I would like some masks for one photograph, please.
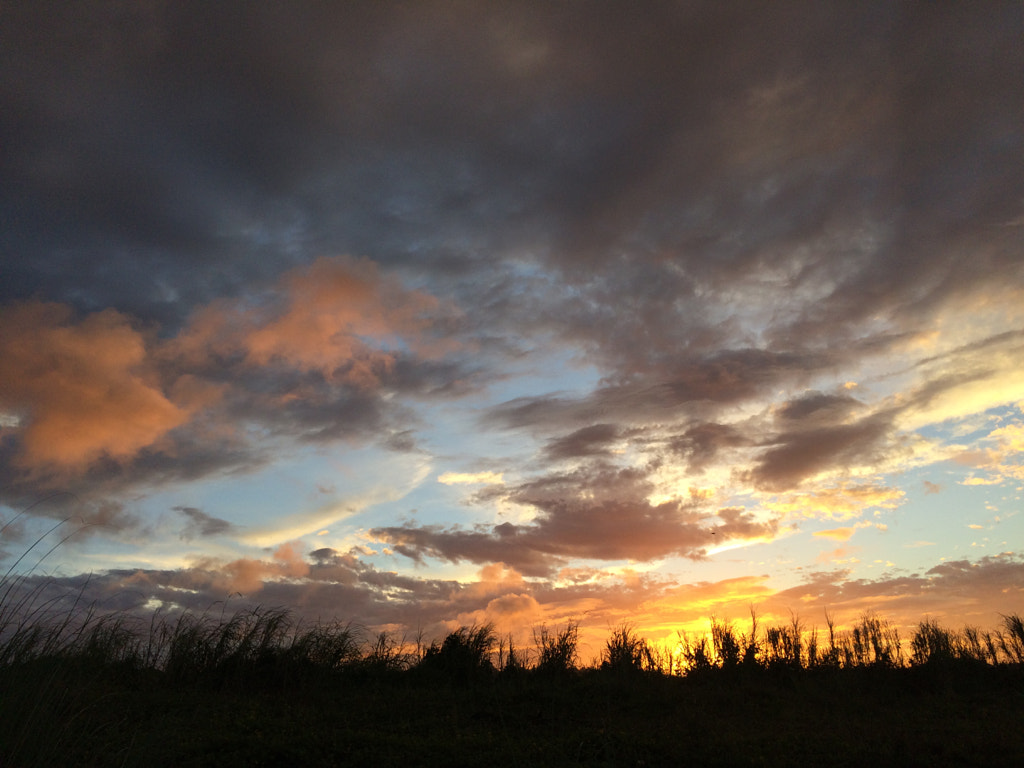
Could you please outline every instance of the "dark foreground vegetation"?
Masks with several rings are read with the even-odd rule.
[[[368,637],[349,624],[300,625],[284,610],[258,610],[219,618],[187,614],[145,622],[131,617],[71,611],[55,619],[42,608],[11,600],[0,605],[0,766],[377,765],[436,766],[886,765],[1018,765],[1024,756],[1024,624],[1018,615],[1006,616],[1000,629],[951,631],[925,620],[905,644],[886,621],[867,615],[849,632],[808,633],[796,622],[740,633],[713,619],[708,637],[681,637],[675,649],[656,649],[626,625],[611,632],[600,659],[582,666],[577,654],[577,626],[535,630],[533,647],[521,650],[486,626],[464,627],[429,645],[381,635]]]

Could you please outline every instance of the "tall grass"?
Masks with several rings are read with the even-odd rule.
[[[488,624],[461,627],[427,643],[346,623],[305,623],[289,609],[272,607],[138,615],[105,611],[83,599],[87,587],[60,591],[58,583],[31,579],[11,568],[0,579],[0,765],[152,764],[153,754],[171,746],[164,764],[203,763],[179,743],[182,731],[203,730],[208,748],[232,738],[246,748],[224,764],[334,764],[369,727],[365,763],[387,756],[396,738],[413,746],[401,764],[423,764],[411,756],[434,727],[432,744],[440,751],[469,732],[508,751],[508,764],[677,764],[654,739],[643,754],[636,750],[633,735],[668,708],[692,717],[690,701],[713,706],[706,726],[693,726],[695,744],[731,713],[741,713],[737,744],[746,736],[759,699],[797,703],[814,723],[802,697],[817,707],[819,678],[845,693],[847,714],[878,706],[876,689],[830,682],[848,675],[869,685],[902,681],[909,680],[925,692],[968,691],[976,708],[992,698],[988,683],[1004,681],[1016,708],[1024,672],[1024,621],[1017,612],[1004,615],[998,628],[949,630],[927,619],[903,639],[894,625],[875,614],[864,614],[845,630],[826,612],[824,632],[808,626],[795,614],[783,624],[764,626],[752,610],[749,633],[712,615],[706,634],[680,634],[675,649],[650,643],[630,624],[612,628],[595,665],[581,665],[578,622],[555,629],[535,627],[531,646],[523,648]],[[410,700],[445,701],[417,722],[432,725],[404,727],[389,714],[408,709]],[[553,719],[547,738],[565,729],[570,747],[547,763],[535,733]],[[265,749],[293,708],[299,713],[278,759]],[[1014,717],[989,708],[976,721],[1001,723]],[[327,742],[324,754],[308,755],[296,743]],[[957,727],[965,717],[938,709],[948,727]],[[972,756],[987,743],[981,737],[958,754]],[[766,737],[791,721],[778,717]],[[487,762],[482,752],[461,762]],[[691,759],[692,744],[674,757]],[[30,552],[42,551],[42,537]],[[897,706],[888,716],[903,717]]]
[[[542,674],[560,674],[574,670],[578,663],[578,622],[569,621],[562,630],[549,630],[545,625],[534,629],[534,640],[537,651],[537,662],[535,668]]]
[[[148,620],[117,613],[103,614],[81,604],[80,593],[60,600],[35,587],[2,608],[4,620],[0,654],[0,765],[58,765],[74,741],[93,737],[76,723],[96,723],[115,732],[132,717],[117,702],[132,700],[128,692],[150,689],[149,707],[159,707],[160,690],[179,701],[183,694],[208,702],[211,696],[239,697],[262,691],[272,698],[285,692],[307,691],[312,696],[365,695],[367,681],[400,680],[438,690],[472,692],[510,678],[522,681],[520,699],[539,686],[551,702],[564,700],[556,691],[595,678],[609,681],[602,707],[617,698],[641,704],[650,680],[692,678],[697,681],[774,680],[780,671],[788,678],[813,671],[839,675],[860,668],[891,670],[897,676],[907,667],[940,672],[978,666],[1020,673],[1024,664],[1024,622],[1018,614],[1005,615],[1000,628],[985,632],[969,627],[954,632],[925,619],[911,635],[907,659],[894,625],[874,615],[863,616],[848,629],[839,631],[828,616],[828,634],[819,641],[817,629],[807,630],[795,615],[789,623],[761,628],[754,616],[749,634],[740,633],[731,624],[712,618],[708,634],[691,636],[681,633],[674,654],[660,651],[628,624],[612,629],[597,666],[581,667],[578,652],[578,623],[571,622],[561,629],[535,628],[535,650],[529,655],[489,624],[460,627],[418,651],[395,635],[371,632],[347,622],[304,624],[289,611],[278,608],[255,608],[224,614],[154,615]],[[450,717],[457,719],[469,698],[453,698]],[[641,685],[635,697],[621,685]]]
[[[155,613],[148,620],[123,613],[104,613],[82,603],[82,592],[50,595],[42,582],[29,588],[19,576],[20,584],[0,583],[0,669],[10,669],[46,660],[130,671],[151,671],[172,682],[225,685],[257,678],[280,681],[305,679],[325,672],[426,670],[461,676],[505,670],[534,670],[540,673],[561,673],[581,669],[578,647],[579,625],[575,621],[553,630],[543,626],[533,629],[534,652],[516,646],[511,635],[499,638],[493,624],[460,627],[416,652],[405,639],[340,622],[304,624],[286,609],[259,607],[229,614],[183,612],[174,616]],[[868,613],[844,631],[837,630],[833,617],[826,615],[827,633],[823,639],[816,628],[808,630],[796,615],[788,624],[760,627],[753,616],[749,635],[737,631],[732,624],[712,617],[706,635],[679,634],[674,652],[662,651],[627,624],[612,629],[598,661],[598,669],[657,672],[675,677],[717,669],[802,669],[874,667],[901,668],[960,662],[1024,668],[1024,621],[1019,614],[1003,615],[1001,626],[985,631],[969,625],[958,631],[944,628],[931,618],[920,622],[905,645],[893,623]]]
[[[622,673],[664,671],[664,661],[647,640],[639,636],[632,625],[624,624],[613,630],[606,643],[602,656],[601,668]]]
[[[439,673],[452,680],[461,681],[471,680],[495,671],[491,655],[499,641],[493,624],[487,623],[482,625],[464,626],[450,633],[440,642],[434,641],[427,649],[417,668],[426,672]]]
[[[579,669],[579,622],[569,621],[562,629],[534,628],[534,653],[516,647],[510,635],[499,639],[493,624],[462,626],[425,647],[419,637],[413,651],[403,639],[384,633],[371,634],[353,624],[336,622],[305,625],[286,609],[260,607],[217,616],[213,613],[152,614],[148,620],[122,613],[105,613],[82,603],[87,584],[75,592],[52,591],[45,580],[29,581],[31,571],[14,573],[20,564],[43,548],[43,541],[68,521],[60,521],[35,541],[0,578],[0,672],[48,660],[53,675],[60,666],[156,674],[164,681],[222,686],[258,680],[265,684],[302,681],[328,673],[363,671],[395,672],[416,669],[464,679],[503,670],[561,674]],[[598,662],[603,670],[656,672],[674,677],[728,669],[844,669],[860,667],[918,667],[961,662],[999,666],[1024,666],[1024,620],[1017,614],[1004,615],[1000,627],[987,631],[968,626],[955,632],[928,618],[919,623],[909,640],[907,657],[897,627],[874,614],[864,614],[846,631],[837,631],[835,618],[826,612],[827,637],[821,638],[816,627],[809,630],[795,614],[787,624],[762,627],[752,609],[749,634],[738,632],[731,623],[711,617],[708,633],[692,637],[681,631],[675,650],[656,648],[627,623],[612,630]],[[36,567],[66,539],[67,535],[38,557]]]

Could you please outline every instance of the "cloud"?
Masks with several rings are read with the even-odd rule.
[[[227,593],[239,592],[243,595],[249,595],[261,591],[268,580],[299,579],[309,575],[310,567],[302,554],[303,547],[302,542],[287,542],[274,550],[271,561],[251,558],[242,558],[225,563],[210,559],[199,559],[196,564],[199,569],[213,572],[210,586],[216,591]]]
[[[779,591],[771,597],[768,607],[783,614],[787,607],[799,605],[801,617],[818,616],[823,622],[825,610],[836,618],[839,626],[849,626],[866,613],[874,611],[905,628],[912,628],[927,616],[953,628],[967,624],[989,628],[998,624],[1000,614],[1008,610],[1004,606],[1021,595],[1019,578],[1024,570],[1024,562],[1016,555],[1002,554],[973,561],[961,560],[938,564],[921,573],[884,575],[876,579],[851,579],[842,571],[811,573],[803,584]]]
[[[509,594],[489,601],[484,612],[490,615],[501,617],[505,623],[514,622],[520,626],[531,623],[541,612],[539,603],[532,595],[524,594]]]
[[[775,413],[776,419],[783,424],[798,425],[829,426],[845,421],[851,413],[862,407],[862,403],[854,398],[844,395],[832,395],[819,392],[808,392],[783,404]]]
[[[190,541],[198,537],[214,536],[234,532],[234,526],[228,521],[208,515],[197,507],[175,506],[173,510],[179,512],[187,518],[189,522],[179,535],[182,540]]]
[[[69,307],[53,303],[29,302],[0,307],[0,323],[5,331],[0,341],[0,409],[18,415],[19,463],[26,467],[52,467],[59,471],[78,471],[104,456],[120,462],[131,458],[189,419],[189,411],[169,400],[147,356],[146,337],[132,326],[128,318],[115,310],[105,310],[77,320]]]
[[[220,473],[254,471],[298,452],[371,441],[414,458],[451,459],[436,403],[478,409],[474,446],[453,466],[498,467],[515,480],[473,497],[523,517],[480,516],[480,526],[374,524],[399,555],[514,566],[528,581],[593,567],[576,559],[651,562],[676,555],[696,560],[729,545],[771,539],[786,519],[850,520],[903,503],[893,472],[969,452],[977,483],[1020,479],[1020,436],[1007,424],[960,450],[933,436],[957,419],[1024,399],[1021,377],[1024,269],[1021,221],[1024,87],[1020,12],[1013,2],[990,8],[774,5],[759,12],[719,3],[655,3],[640,16],[608,4],[581,15],[563,4],[463,4],[259,6],[244,21],[227,4],[6,4],[0,31],[0,135],[5,136],[0,329],[0,501],[23,504],[56,487],[82,494],[82,517],[124,537],[144,531],[135,500]],[[309,571],[313,586],[291,583],[281,562],[241,556],[227,578],[217,567],[138,576],[170,603],[194,587],[198,606],[216,580],[260,588],[262,597],[378,619],[477,616],[533,593],[545,619],[583,608],[614,618],[668,587],[618,572],[562,587],[507,585],[483,595],[450,580],[419,580],[370,568],[359,553],[341,552]],[[321,529],[345,511],[329,505],[247,532],[267,547]],[[771,592],[765,576],[679,587],[679,608],[689,592],[713,605]],[[199,538],[219,521],[193,506],[184,529]],[[896,586],[878,582],[848,604],[894,598]],[[686,495],[699,482],[708,497]]]
[[[618,438],[619,432],[616,426],[612,424],[597,424],[582,428],[564,437],[549,442],[545,450],[547,457],[555,460],[606,455],[610,453],[609,445]]]
[[[718,457],[719,452],[727,449],[750,445],[753,439],[735,426],[710,422],[691,425],[684,433],[669,440],[669,447],[671,451],[680,455],[687,460],[690,471],[701,472]]]
[[[279,365],[298,373],[316,372],[329,382],[370,389],[379,385],[383,378],[393,374],[402,346],[429,357],[452,348],[452,342],[431,341],[427,334],[431,326],[453,310],[429,294],[404,288],[394,275],[384,275],[370,260],[344,257],[323,257],[285,273],[274,287],[261,296],[238,300],[220,299],[195,311],[188,325],[168,345],[164,353],[169,359],[202,369],[211,363],[267,368]]]
[[[901,489],[867,483],[845,482],[838,485],[821,487],[812,491],[790,492],[766,500],[762,503],[774,512],[788,516],[840,520],[847,520],[859,517],[871,509],[895,509],[904,501],[905,493]]]
[[[369,347],[364,340],[395,345],[400,342],[422,352],[432,347],[421,335],[437,315],[440,305],[438,300],[426,293],[406,290],[394,277],[383,277],[374,263],[366,259],[322,258],[285,275],[283,291],[285,304],[282,311],[252,324],[240,341],[245,351],[247,363],[263,366],[278,360],[299,371],[317,370],[328,379],[350,382],[359,387],[375,387],[395,365],[395,355],[385,350]]]
[[[501,484],[503,481],[503,473],[488,471],[473,473],[447,472],[438,476],[437,481],[446,485],[475,484]]]
[[[239,540],[248,544],[263,547],[277,546],[286,541],[313,534],[325,527],[354,516],[377,504],[396,501],[404,497],[425,480],[430,471],[430,465],[422,460],[395,465],[393,469],[402,469],[402,480],[371,485],[361,492],[333,499],[310,510],[289,513],[284,512],[275,516],[270,523],[250,527],[238,535]]]
[[[846,541],[850,539],[855,532],[855,528],[851,527],[838,528],[816,531],[812,533],[813,536],[833,539],[837,541]]]
[[[1004,426],[992,431],[989,435],[989,438],[998,440],[1001,447],[1008,451],[1024,453],[1024,424],[1019,423],[1015,423]]]
[[[773,537],[777,523],[773,520],[759,520],[738,507],[713,512],[697,499],[672,499],[655,504],[647,498],[654,490],[645,471],[597,463],[563,474],[551,474],[504,490],[505,500],[535,510],[535,520],[525,524],[504,523],[467,530],[456,527],[406,525],[373,528],[370,535],[391,545],[394,551],[420,562],[426,556],[451,561],[491,562],[503,561],[532,576],[546,576],[575,558],[610,560],[624,559],[646,561],[675,554],[696,559],[704,558],[710,545],[720,546],[728,540],[761,540]]]
[[[750,480],[759,488],[774,491],[783,491],[798,487],[802,481],[817,474],[843,468],[858,463],[874,463],[883,455],[882,450],[892,428],[886,418],[870,417],[858,422],[783,433],[773,440],[775,445],[762,453],[749,474]]]
[[[985,478],[973,476],[960,481],[961,485],[971,486],[994,485],[998,485],[1001,479],[993,478]]]
[[[1019,374],[1019,361],[1024,351],[1024,336],[1020,330],[986,336],[948,351],[922,359],[916,366],[922,381],[900,397],[896,423],[903,429],[915,429],[953,419],[962,418],[994,408],[1019,401],[1024,395],[1024,385]]]
[[[78,317],[69,306],[35,301],[0,307],[0,321],[7,332],[0,341],[0,409],[4,414],[6,493],[11,498],[30,498],[55,487],[77,491],[209,474],[228,466],[253,469],[268,458],[250,439],[249,425],[257,425],[281,443],[373,435],[390,445],[416,421],[402,404],[389,402],[386,390],[414,390],[447,371],[427,366],[422,376],[406,364],[419,353],[430,356],[450,351],[452,345],[430,339],[431,324],[449,311],[425,292],[410,291],[366,260],[324,258],[285,274],[281,281],[265,290],[259,299],[219,300],[198,310],[182,332],[167,339],[139,329],[131,318],[113,309]]]

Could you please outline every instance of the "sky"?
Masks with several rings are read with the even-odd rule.
[[[178,612],[285,606],[306,620],[347,620],[376,631],[438,633],[482,621],[523,638],[535,627],[579,622],[584,654],[625,621],[654,642],[706,627],[711,616],[743,626],[752,607],[765,622],[848,625],[872,610],[908,631],[926,616],[950,627],[993,626],[1024,603],[1024,4],[617,2],[212,3],[114,1],[0,4],[0,567],[114,610]]]

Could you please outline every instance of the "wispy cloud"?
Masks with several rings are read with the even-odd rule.
[[[490,471],[483,471],[474,473],[452,472],[447,472],[438,476],[437,481],[446,485],[452,485],[499,484],[503,482],[503,473]]]
[[[837,541],[847,541],[852,537],[855,531],[854,527],[844,527],[840,528],[822,530],[813,532],[812,536],[833,539]]]

